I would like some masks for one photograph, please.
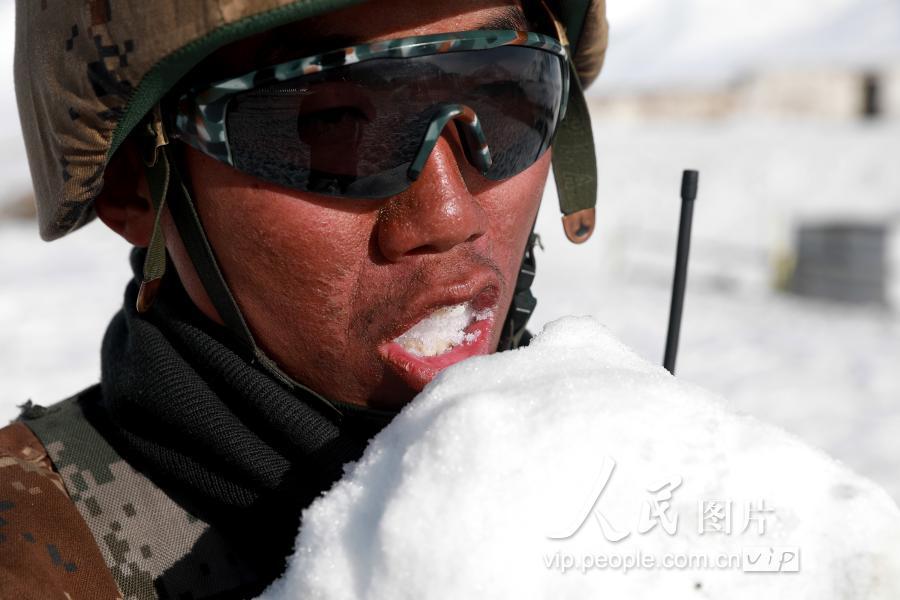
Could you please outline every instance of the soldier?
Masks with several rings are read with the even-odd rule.
[[[339,478],[344,464],[359,457],[368,439],[442,369],[468,357],[527,344],[526,320],[536,303],[531,295],[533,226],[552,158],[566,233],[573,242],[585,241],[593,231],[596,184],[593,147],[582,89],[601,69],[607,33],[603,0],[465,0],[461,1],[239,0],[197,2],[113,0],[18,0],[17,9],[16,88],[44,240],[60,238],[96,216],[132,245],[133,278],[103,340],[101,382],[50,408],[27,406],[18,422],[0,431],[0,598],[253,598],[281,573],[297,529],[301,509]]]

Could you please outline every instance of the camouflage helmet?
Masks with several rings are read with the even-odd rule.
[[[263,31],[356,4],[360,0],[198,0],[194,2],[117,0],[17,0],[15,75],[17,99],[35,193],[42,239],[55,240],[82,226],[94,217],[93,202],[103,188],[105,168],[124,140],[163,97],[185,74],[218,48]],[[567,32],[581,84],[587,86],[601,69],[607,41],[605,0],[551,0],[548,5]],[[581,200],[575,208],[587,207],[587,201]]]

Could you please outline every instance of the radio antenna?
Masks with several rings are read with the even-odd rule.
[[[694,203],[697,195],[699,174],[697,170],[684,170],[681,187],[681,212],[676,255],[676,259],[666,343],[663,364],[666,369],[674,375],[682,317],[687,276]]]

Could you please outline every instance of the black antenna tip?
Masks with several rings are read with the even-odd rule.
[[[698,188],[699,172],[695,170],[685,170],[683,173],[681,191],[681,199],[692,201],[696,199]]]

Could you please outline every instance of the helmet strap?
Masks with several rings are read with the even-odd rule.
[[[170,171],[167,156],[161,152],[155,155],[151,163],[145,162],[145,170],[150,192],[152,206],[155,213],[154,224],[143,267],[143,275],[137,298],[136,306],[138,313],[146,313],[152,305],[157,295],[166,267],[166,255],[165,234],[161,223],[168,190]]]
[[[531,290],[536,270],[536,263],[534,253],[535,244],[540,246],[540,238],[538,234],[534,233],[533,228],[526,243],[523,259],[517,277],[515,291],[506,319],[503,325],[503,332],[497,350],[508,350],[527,344],[531,337],[526,330],[527,323],[536,307],[537,301]]]
[[[569,77],[562,110],[563,115],[552,144],[553,150],[552,163],[565,235],[572,242],[579,245],[591,238],[595,225],[595,209],[597,193],[597,165],[589,112],[582,87],[573,60],[571,46],[564,27],[544,0],[540,0],[540,4],[553,25],[558,39],[565,49],[568,57]]]
[[[168,205],[182,241],[201,282],[228,332],[232,336],[233,346],[249,363],[266,372],[289,389],[310,399],[329,416],[340,422],[344,416],[352,413],[354,417],[374,421],[386,422],[395,415],[397,411],[382,411],[374,409],[360,409],[341,403],[332,402],[290,377],[258,346],[226,281],[204,228],[189,190],[178,169],[173,147],[169,144],[163,150],[170,166],[170,181],[168,197]]]
[[[169,158],[162,150],[169,143],[162,124],[160,110],[158,105],[147,117],[138,132],[136,138],[144,167],[155,217],[147,253],[144,261],[142,279],[135,307],[139,313],[146,313],[152,305],[158,293],[166,268],[166,247],[164,230],[162,226],[162,218],[168,193],[170,170]]]
[[[552,147],[552,164],[558,195],[564,230],[568,239],[577,245],[586,241],[592,236],[595,225],[595,209],[597,193],[597,165],[588,107],[574,66],[570,60],[570,82],[565,116],[558,127]]]

